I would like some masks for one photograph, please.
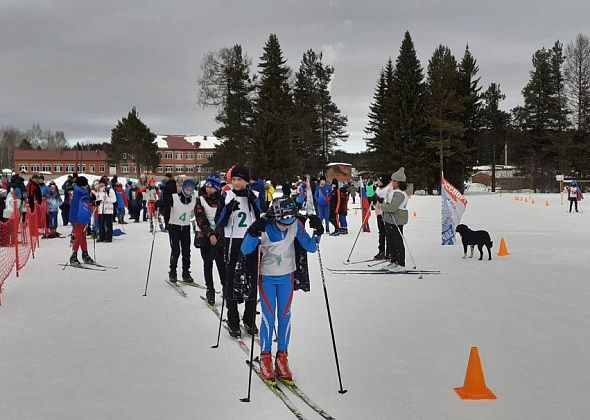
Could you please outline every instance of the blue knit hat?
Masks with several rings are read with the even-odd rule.
[[[221,189],[221,181],[219,176],[217,173],[213,173],[209,175],[205,181],[205,186],[210,186],[214,188],[218,191]]]

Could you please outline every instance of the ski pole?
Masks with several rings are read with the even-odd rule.
[[[368,217],[370,214],[370,210],[368,209],[362,222],[354,242],[351,250],[349,254],[346,263],[350,262],[350,258],[352,254],[364,225],[368,219]]]
[[[332,341],[335,359],[338,377],[340,388],[339,393],[343,394],[347,392],[347,390],[343,389],[340,370],[333,327],[332,319],[329,304],[328,296],[323,267],[320,249],[319,243],[318,241],[317,248],[320,271],[321,274],[327,312],[329,323]]]
[[[155,236],[156,231],[154,229],[152,236],[152,242],[151,246],[150,257],[148,267],[146,282],[144,294],[143,296],[147,296],[147,292],[151,267],[151,265],[153,253],[155,238],[156,234]]]
[[[232,224],[231,231],[229,241],[228,250],[226,254],[224,251],[224,258],[226,270],[225,270],[224,274],[226,278],[222,285],[222,302],[221,313],[220,313],[218,330],[217,341],[215,345],[211,346],[211,348],[218,348],[219,346],[223,315],[226,297],[225,298],[226,285],[230,283],[228,283],[227,266],[228,268],[231,258],[232,247],[233,235],[233,222]]]
[[[256,309],[257,293],[258,283],[260,276],[260,245],[258,245],[257,254],[257,274],[254,287],[254,298],[253,296],[254,306],[252,320],[251,340],[250,355],[249,368],[248,389],[248,393],[246,398],[240,398],[240,402],[250,402],[251,391],[253,356],[254,352],[255,336],[256,335],[254,329],[256,326]]]
[[[413,268],[417,270],[419,274],[419,279],[423,279],[423,277],[422,273],[416,264],[404,234],[403,234],[398,225],[392,213],[392,217],[394,221],[394,223],[398,231],[398,232],[402,238],[403,242],[405,245],[412,260],[413,266]]]

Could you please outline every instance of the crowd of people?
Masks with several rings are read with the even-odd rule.
[[[137,182],[120,182],[116,175],[111,178],[104,176],[89,184],[87,177],[72,173],[60,188],[52,181],[46,185],[42,176],[33,175],[25,186],[23,173],[14,176],[2,184],[2,192],[14,190],[19,212],[26,213],[47,200],[48,238],[58,237],[58,215],[60,211],[63,225],[72,224],[72,251],[69,264],[75,267],[94,263],[88,252],[87,235],[94,236],[97,242],[111,243],[113,239],[113,223],[126,224],[125,216],[137,223],[148,220],[151,234],[159,230],[168,234],[170,247],[168,281],[174,285],[195,283],[191,273],[191,247],[198,248],[201,256],[207,304],[216,305],[216,293],[213,272],[215,266],[222,284],[223,302],[227,309],[227,321],[231,337],[239,338],[242,332],[261,335],[261,372],[264,379],[271,382],[278,376],[283,381],[293,380],[288,363],[288,349],[290,337],[291,304],[294,290],[309,290],[309,276],[306,254],[316,252],[322,234],[329,232],[331,236],[348,235],[347,217],[349,197],[354,204],[358,193],[377,213],[379,232],[378,252],[374,259],[390,259],[389,270],[404,269],[403,227],[408,221],[405,175],[403,167],[392,175],[379,175],[359,191],[355,184],[332,179],[329,184],[325,177],[308,180],[299,178],[290,186],[283,186],[280,198],[272,182],[250,176],[248,168],[237,164],[230,170],[224,182],[215,172],[197,185],[196,181],[167,173],[160,181],[142,174]],[[256,294],[259,289],[262,321],[259,332],[255,322]],[[273,370],[271,351],[275,320],[278,346]],[[245,307],[241,317],[237,308],[243,302]],[[309,234],[304,227],[307,222],[314,233]],[[363,228],[369,225],[363,213]],[[4,201],[14,195],[3,193]],[[178,263],[181,258],[180,277]],[[77,258],[81,249],[81,261]]]

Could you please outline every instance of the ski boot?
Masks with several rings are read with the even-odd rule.
[[[85,264],[95,264],[94,260],[91,258],[87,252],[83,252],[82,255],[82,259]]]
[[[236,329],[235,330],[230,327],[229,328],[229,333],[231,337],[239,340],[240,338],[241,340],[241,331],[238,324],[238,328]]]
[[[176,283],[177,281],[177,275],[176,271],[170,271],[168,277],[168,281],[172,283]]]
[[[338,236],[340,235],[340,231],[339,229],[335,229],[332,233],[329,233],[329,236]]]
[[[395,262],[392,262],[386,265],[381,267],[381,270],[386,271],[391,271],[397,268],[398,266],[399,265]]]
[[[244,325],[244,329],[247,334],[251,336],[254,335],[258,335],[259,331],[256,325],[255,325],[252,327],[251,327],[245,322],[242,324]]]
[[[184,272],[182,275],[182,281],[185,283],[194,283],[194,280],[191,275],[190,272]]]
[[[391,272],[401,272],[406,270],[405,266],[400,265],[396,263],[395,262],[395,266],[391,267],[385,267]]]
[[[347,235],[348,233],[348,228],[341,228],[340,230],[340,234],[343,235]]]
[[[81,264],[77,257],[77,253],[73,253],[70,258],[69,263],[71,266],[76,267],[81,267]]]
[[[384,252],[380,252],[374,256],[373,259],[376,260],[384,260],[385,258],[385,254]]]
[[[294,385],[294,382],[292,378],[292,373],[288,365],[288,355],[286,351],[278,351],[276,355],[275,362],[275,367],[276,373],[280,380],[285,383],[289,385]]]
[[[215,304],[215,290],[213,289],[207,289],[206,294],[207,304],[211,306],[214,306]]]
[[[267,383],[271,385],[276,386],[276,377],[275,373],[272,368],[272,357],[270,352],[261,352],[260,359],[260,370],[261,378]]]

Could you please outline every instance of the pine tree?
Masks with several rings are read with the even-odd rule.
[[[295,152],[291,130],[293,124],[291,114],[293,107],[291,92],[289,82],[291,71],[286,63],[276,34],[271,34],[264,47],[264,51],[259,66],[260,81],[258,85],[258,96],[254,108],[254,126],[251,153],[257,158],[251,163],[254,173],[259,174],[263,173],[276,182],[282,182],[288,180],[296,171],[297,158]]]
[[[215,120],[222,125],[213,134],[219,138],[221,143],[210,161],[211,166],[217,169],[227,168],[236,162],[236,156],[240,156],[246,164],[252,160],[252,156],[248,154],[252,136],[252,98],[254,87],[250,74],[251,60],[243,53],[241,45],[237,44],[230,48],[223,48],[217,51],[205,54],[201,65],[202,75],[199,81],[199,102],[205,106],[214,106],[219,109]]]
[[[434,52],[429,62],[427,75],[428,93],[427,120],[430,126],[430,143],[432,148],[438,152],[439,166],[432,165],[432,176],[434,180],[439,181],[439,176],[444,170],[444,176],[459,190],[463,191],[463,172],[467,158],[467,151],[462,137],[464,128],[461,118],[464,107],[461,97],[457,91],[458,81],[457,63],[449,48],[445,46],[440,45]]]
[[[406,168],[408,177],[417,187],[426,188],[428,184],[427,174],[431,165],[426,135],[425,105],[426,97],[426,87],[422,68],[417,56],[414,45],[409,32],[406,30],[399,52],[393,72],[390,90],[393,96],[393,135],[395,147],[397,151],[395,164]]]
[[[111,136],[111,144],[106,151],[111,162],[118,163],[125,161],[124,154],[132,156],[138,178],[142,170],[154,171],[160,163],[160,157],[157,144],[155,143],[156,135],[152,133],[148,127],[141,121],[134,106],[126,117],[118,121],[117,125],[112,129]]]
[[[368,115],[369,121],[364,131],[368,136],[365,140],[368,152],[377,152],[378,148],[378,144],[382,141],[381,138],[384,132],[385,116],[384,103],[386,87],[385,74],[383,69],[381,69],[379,78],[373,97],[373,101],[370,106]]]

